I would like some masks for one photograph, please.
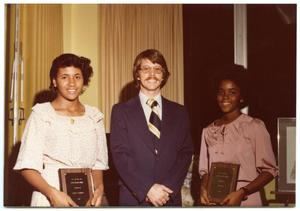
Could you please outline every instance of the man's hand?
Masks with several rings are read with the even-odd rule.
[[[152,204],[157,207],[160,206],[162,206],[167,203],[167,202],[170,198],[169,199],[169,194],[173,193],[173,191],[167,187],[163,185],[159,184],[154,184],[150,189],[147,194],[147,197]]]

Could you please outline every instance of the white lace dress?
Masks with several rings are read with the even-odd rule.
[[[49,102],[38,104],[32,108],[32,112],[28,120],[22,137],[22,141],[17,161],[13,170],[30,169],[36,169],[46,181],[52,186],[59,189],[59,185],[58,168],[90,168],[94,170],[104,170],[108,169],[108,161],[106,137],[103,122],[103,114],[97,108],[85,105],[85,114],[82,116],[71,117],[57,114],[51,104]],[[45,196],[39,192],[34,191],[32,197],[31,206],[50,206],[49,202]]]

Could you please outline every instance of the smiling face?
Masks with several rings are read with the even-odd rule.
[[[56,78],[52,80],[55,88],[56,86],[57,94],[57,98],[62,98],[68,101],[73,101],[78,100],[79,95],[82,93],[83,85],[83,78],[82,71],[78,68],[71,66],[69,67],[59,68],[57,74]]]
[[[156,63],[152,63],[149,59],[143,59],[140,66],[140,70],[138,72],[139,76],[138,74],[137,80],[141,81],[140,82],[140,89],[145,95],[150,96],[148,97],[157,95],[160,91],[161,84],[163,80],[163,74],[161,65]]]
[[[225,115],[232,115],[239,114],[240,112],[240,105],[243,101],[243,99],[241,95],[241,91],[239,87],[231,80],[226,80],[221,80],[218,89],[217,98],[217,102],[220,108]]]

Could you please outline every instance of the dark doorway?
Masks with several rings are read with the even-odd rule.
[[[233,46],[234,40],[233,11],[233,5],[217,5],[199,4],[197,5],[183,5],[184,50],[184,88],[185,104],[187,107],[190,115],[191,129],[195,150],[192,184],[191,191],[194,199],[198,199],[200,183],[198,172],[198,161],[202,128],[206,126],[218,116],[218,111],[211,88],[211,77],[214,75],[215,67],[224,64],[234,62],[234,50]]]
[[[210,5],[202,4],[200,5],[183,5],[184,48],[184,76],[185,104],[188,108],[192,125],[192,132],[196,148],[197,150],[199,147],[201,129],[209,123],[214,120],[217,114],[214,99],[211,95],[210,89],[211,85],[211,76],[214,74],[213,69],[218,65],[229,63],[234,61],[234,50],[233,45],[234,41],[233,10],[233,5]]]
[[[296,5],[247,5],[248,21],[248,66],[251,73],[253,82],[252,88],[255,98],[253,97],[251,106],[249,112],[252,116],[258,117],[264,121],[271,136],[272,143],[275,154],[277,154],[277,117],[296,117],[296,19]]]

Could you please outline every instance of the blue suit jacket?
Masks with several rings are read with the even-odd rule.
[[[193,146],[190,133],[189,120],[187,112],[183,106],[162,98],[162,115],[161,136],[160,140],[155,140],[154,135],[149,131],[146,120],[139,97],[137,96],[126,102],[114,105],[112,110],[111,125],[110,144],[113,160],[121,180],[119,199],[119,205],[139,205],[146,206],[150,204],[144,201],[149,190],[154,183],[162,184],[168,187],[174,191],[167,205],[174,206],[181,206],[181,188],[189,166],[193,152]],[[155,148],[159,151],[155,154]],[[155,141],[158,143],[154,146]]]

